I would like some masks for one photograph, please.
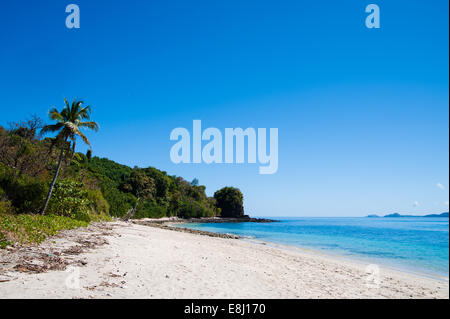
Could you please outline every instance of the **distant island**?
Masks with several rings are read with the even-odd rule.
[[[389,214],[384,216],[380,216],[375,214],[371,214],[366,217],[371,218],[377,218],[388,217],[392,218],[401,217],[447,217],[448,219],[449,215],[449,212],[443,212],[445,213],[437,214],[418,215],[404,215],[397,213]]]

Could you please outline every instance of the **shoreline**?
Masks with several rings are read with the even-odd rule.
[[[190,218],[169,217],[157,218],[144,218],[131,220],[132,222],[139,223],[146,223],[161,224],[172,223],[170,224],[182,223],[186,224],[193,223],[244,223],[248,222],[261,223],[268,223],[277,222],[277,220],[270,219],[264,218],[257,218],[246,216],[237,218],[231,217],[212,217]]]
[[[362,256],[349,256],[329,251],[324,251],[303,246],[299,246],[280,243],[258,239],[227,233],[207,231],[180,226],[174,226],[172,225],[198,223],[211,223],[212,218],[192,219],[171,218],[165,219],[149,219],[134,220],[133,223],[144,225],[151,227],[157,227],[174,231],[184,232],[213,237],[239,239],[260,245],[266,245],[281,249],[297,251],[296,250],[318,254],[331,258],[337,258],[364,265],[371,263],[376,264],[384,268],[401,273],[407,273],[413,275],[442,281],[449,282],[449,275],[445,276],[437,273],[423,271],[404,266],[392,264],[383,260]],[[254,222],[252,221],[241,221],[235,218],[231,218],[227,220],[225,219],[213,222],[219,223],[224,222]],[[261,222],[275,222],[275,220],[254,218],[258,220],[264,220]]]
[[[243,237],[231,234],[223,233],[218,233],[194,229],[183,227],[177,227],[172,224],[181,224],[185,222],[157,222],[145,220],[144,221],[136,220],[132,220],[131,223],[144,226],[157,228],[164,229],[171,231],[175,231],[187,233],[196,234],[204,236],[234,239],[239,239]]]
[[[347,256],[342,254],[329,252],[318,250],[304,246],[287,245],[274,242],[267,241],[240,237],[239,239],[255,244],[260,245],[265,245],[273,247],[278,249],[282,249],[290,251],[300,251],[306,253],[321,255],[328,258],[346,261],[352,263],[356,263],[360,265],[366,266],[370,262],[374,265],[376,261],[369,258],[365,260],[356,256]],[[394,272],[402,273],[415,276],[449,283],[449,277],[441,276],[443,275],[429,273],[418,270],[408,268],[381,262],[379,262],[378,265],[383,268],[388,270]]]
[[[40,246],[24,247],[12,251],[0,252],[0,298],[196,298],[200,299],[215,298],[382,298],[449,298],[448,282],[395,271],[380,266],[380,281],[377,287],[370,286],[364,265],[338,258],[332,258],[316,252],[299,249],[294,251],[232,238],[213,237],[161,228],[116,221],[107,223],[97,223],[86,228],[64,231],[46,241]],[[78,268],[80,276],[78,289],[67,288],[68,270],[72,267]]]

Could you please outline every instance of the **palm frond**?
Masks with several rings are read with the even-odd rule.
[[[63,121],[63,117],[59,111],[55,108],[54,107],[50,109],[49,113],[49,117],[52,121],[53,120],[60,122]]]
[[[65,108],[60,112],[62,117],[64,121],[66,121],[70,120],[70,108],[66,108],[68,107]]]
[[[70,139],[73,143],[73,153],[75,150],[76,135],[78,136],[90,147],[91,147],[90,143],[86,136],[80,131],[80,128],[86,128],[98,131],[99,127],[97,123],[93,121],[89,121],[91,110],[90,106],[83,107],[83,101],[75,99],[69,104],[68,100],[64,97],[65,106],[60,112],[56,108],[52,108],[49,113],[49,117],[58,123],[45,126],[41,131],[42,134],[53,132],[58,132],[54,140],[58,141]]]
[[[86,144],[92,149],[91,145],[89,141],[85,135],[76,127],[76,131],[73,133],[76,135],[81,137],[81,138],[84,142]]]
[[[79,122],[78,125],[79,128],[83,128],[83,127],[94,130],[94,131],[98,131],[99,127],[98,123],[97,123],[93,121],[89,121],[87,122]]]
[[[64,99],[66,106],[67,109],[70,109],[70,107],[69,103],[65,97]]]
[[[82,101],[78,101],[78,103],[76,99],[74,99],[72,103],[72,105],[70,111],[71,120],[75,121],[74,120],[76,119],[78,110],[79,110],[80,104],[84,103]]]
[[[78,111],[77,116],[78,118],[86,120],[90,118],[91,108],[90,106],[87,106],[82,108]]]
[[[61,123],[56,123],[58,124],[53,124],[44,126],[41,130],[41,134],[45,134],[51,132],[55,132],[61,129],[64,125]]]

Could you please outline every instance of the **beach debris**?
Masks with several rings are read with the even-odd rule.
[[[95,289],[98,287],[96,285],[92,286],[87,286],[83,288],[90,291],[96,290]]]
[[[73,256],[78,255],[96,247],[108,244],[106,236],[113,235],[114,225],[109,225],[105,223],[93,223],[85,229],[64,230],[53,236],[43,243],[39,245],[15,245],[8,250],[4,250],[4,253],[0,251],[0,265],[2,265],[1,272],[5,272],[40,273],[52,270],[62,271],[72,264],[80,266],[86,265],[87,261],[79,259],[74,259],[64,256]],[[6,278],[3,280],[10,280]]]
[[[34,261],[39,263],[24,262],[20,263],[13,267],[16,271],[27,273],[41,273],[50,270],[65,270],[68,264],[68,261],[56,256],[52,256],[47,254],[41,254],[40,258],[35,259]]]
[[[110,287],[115,288],[119,287],[119,285],[115,283],[111,283],[104,281],[102,282],[101,282],[99,286],[106,287]]]
[[[211,237],[215,237],[229,239],[237,239],[241,238],[241,237],[237,235],[221,233],[217,233],[200,230],[180,227],[176,227],[169,224],[167,225],[163,223],[158,223],[146,221],[141,221],[135,220],[137,221],[133,221],[133,223],[157,228],[165,229],[175,231],[188,233],[208,236]]]
[[[73,246],[67,249],[62,252],[63,253],[67,255],[77,255],[83,252],[83,247],[79,245],[75,245],[77,246]]]
[[[108,242],[106,239],[99,236],[97,236],[93,235],[86,239],[84,238],[80,238],[75,241],[83,247],[83,248],[87,248],[91,249],[97,246],[101,246],[109,243]]]

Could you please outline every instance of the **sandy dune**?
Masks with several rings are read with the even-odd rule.
[[[380,268],[379,285],[376,278],[366,273],[366,265],[321,255],[305,250],[291,250],[234,239],[217,238],[179,232],[122,222],[95,224],[87,228],[62,232],[59,236],[50,239],[38,247],[0,252],[0,298],[449,298],[448,281],[441,281]]]

